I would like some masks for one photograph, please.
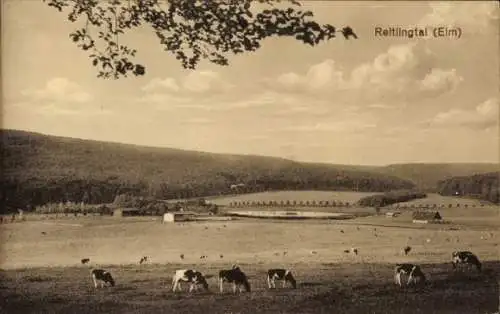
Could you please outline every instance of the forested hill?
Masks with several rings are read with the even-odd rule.
[[[438,184],[438,190],[441,195],[453,195],[477,198],[489,201],[495,203],[500,203],[500,186],[499,184],[500,172],[492,172],[490,173],[480,174],[469,176],[454,177],[449,179],[440,181]]]
[[[396,164],[390,165],[376,169],[374,170],[381,173],[398,177],[404,179],[412,181],[418,188],[427,192],[437,192],[438,184],[440,181],[455,177],[471,176],[478,174],[494,172],[500,170],[500,164],[496,163],[444,163],[440,164],[436,163],[414,163],[410,164]]]
[[[373,172],[374,167],[351,166],[302,163],[279,158],[206,153],[165,148],[156,148],[51,136],[16,130],[1,130],[2,176],[2,210],[11,210],[15,208],[25,208],[48,202],[71,201],[83,201],[91,203],[111,202],[117,194],[125,193],[162,198],[179,198],[231,193],[236,192],[230,189],[230,185],[243,184],[237,188],[239,192],[261,191],[271,189],[303,189],[381,191],[414,188],[413,182],[385,174]]]

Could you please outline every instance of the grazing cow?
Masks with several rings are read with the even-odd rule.
[[[344,253],[351,253],[357,255],[358,255],[358,249],[356,248],[352,248],[350,249],[346,249],[345,248]]]
[[[190,285],[189,292],[192,292],[194,290],[198,290],[199,285],[203,285],[204,289],[208,291],[208,284],[204,275],[198,271],[191,269],[183,269],[181,270],[176,270],[172,280],[172,291],[175,292],[176,290],[181,291],[181,282],[188,282]]]
[[[140,259],[139,264],[142,264],[148,261],[148,256],[144,256]]]
[[[419,283],[423,284],[426,280],[425,276],[420,267],[420,266],[412,264],[405,263],[403,264],[397,264],[395,268],[395,280],[396,284],[402,287],[403,283],[401,279],[401,275],[408,275],[408,279],[406,285],[410,286],[413,282],[415,284]]]
[[[283,281],[282,285],[283,289],[288,281],[291,284],[294,289],[296,289],[296,281],[290,270],[286,269],[269,269],[267,273],[267,278],[268,286],[271,290],[271,288],[276,288],[275,281],[276,280],[281,280]]]
[[[82,259],[81,260],[81,264],[86,264],[90,262],[90,259],[88,258],[84,258]]]
[[[107,271],[102,269],[94,269],[91,271],[91,275],[94,285],[95,288],[99,287],[98,286],[98,281],[101,285],[103,288],[105,284],[108,283],[112,286],[115,286],[115,281],[111,274]]]
[[[403,250],[404,254],[407,255],[408,255],[408,253],[413,249],[409,246],[406,246]]]
[[[454,269],[456,269],[458,265],[459,264],[474,265],[479,272],[480,272],[482,267],[481,263],[476,255],[469,251],[456,251],[452,253],[452,264]]]
[[[237,265],[233,265],[232,269],[226,270],[220,270],[218,279],[219,279],[220,292],[223,293],[223,282],[233,283],[233,293],[236,293],[238,287],[241,294],[243,285],[247,292],[251,292],[251,288],[246,275]]]

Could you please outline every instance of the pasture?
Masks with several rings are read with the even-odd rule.
[[[372,192],[335,191],[270,191],[268,192],[262,192],[219,197],[210,199],[210,202],[219,205],[228,205],[232,202],[255,201],[263,201],[267,202],[272,201],[314,201],[339,201],[353,203],[357,202],[361,198],[367,196],[382,193]]]
[[[162,224],[158,220],[129,218],[120,219],[95,216],[66,219],[36,220],[0,225],[3,242],[1,260],[0,312],[9,313],[147,313],[248,313],[492,313],[498,310],[498,283],[496,277],[500,268],[498,260],[498,226],[488,225],[477,219],[470,219],[467,224],[421,225],[395,221],[380,216],[360,218],[344,221],[275,221],[248,219],[224,222],[217,221]],[[219,269],[228,268],[236,262],[248,274],[253,292],[234,296],[228,291],[222,295],[217,290],[215,276]],[[193,267],[209,275],[210,292],[188,294],[184,284],[182,293],[171,293],[171,277],[175,269]],[[419,263],[430,281],[423,290],[397,288],[393,282],[393,264],[405,262]],[[280,289],[271,292],[266,288],[265,271],[273,267],[293,268],[299,283],[298,290]],[[451,253],[455,250],[470,250],[476,253],[484,263],[484,273],[452,272]],[[117,281],[117,287],[93,290],[88,266],[104,267],[113,273]],[[498,207],[484,208],[482,217],[489,221],[498,211]],[[470,208],[463,215],[464,220],[479,216]],[[143,255],[151,256],[150,264],[137,265]],[[400,250],[409,244],[413,250],[406,257]],[[91,265],[80,265],[80,258],[90,257]],[[360,251],[358,255],[344,253],[354,246]]]

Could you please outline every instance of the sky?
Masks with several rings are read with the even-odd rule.
[[[342,164],[382,165],[398,163],[499,162],[499,54],[499,10],[497,2],[341,2],[303,1],[303,7],[313,12],[317,21],[340,27],[351,25],[359,39],[344,40],[341,36],[312,48],[290,38],[268,38],[258,51],[231,57],[226,68],[203,61],[196,70],[184,70],[173,55],[163,50],[153,32],[146,28],[137,29],[123,39],[138,52],[138,58],[146,67],[147,75],[116,80],[99,79],[85,52],[72,43],[68,35],[83,22],[69,23],[65,15],[37,0],[2,0],[2,128],[24,130],[60,136],[211,152],[273,156],[302,161]],[[375,37],[375,27],[394,27],[411,28],[416,26],[430,28],[441,26],[461,29],[461,38],[421,38]]]

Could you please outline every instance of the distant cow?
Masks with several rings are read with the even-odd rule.
[[[411,285],[412,283],[416,284],[418,283],[423,284],[426,280],[425,276],[420,267],[420,266],[412,264],[405,263],[403,264],[397,264],[395,268],[395,283],[401,287],[404,285],[401,279],[401,275],[408,275],[408,279],[406,285]]]
[[[106,284],[110,284],[111,286],[115,286],[115,281],[111,274],[107,271],[102,269],[94,269],[91,271],[91,275],[94,285],[95,289],[96,288],[98,287],[98,281],[101,285],[102,288]]]
[[[405,255],[409,255],[407,254],[413,249],[409,246],[405,246],[407,247],[404,247],[403,251]]]
[[[462,264],[471,265],[475,266],[478,271],[481,271],[482,266],[481,263],[476,255],[469,251],[456,251],[452,253],[452,264],[454,269],[456,269],[458,265],[458,264]]]
[[[242,285],[248,293],[251,291],[251,288],[246,275],[237,265],[233,265],[232,269],[219,271],[219,278],[218,276],[219,282],[220,292],[223,293],[223,282],[233,283],[233,293],[236,293],[238,287],[239,292],[242,293]]]
[[[140,259],[139,264],[142,264],[148,261],[148,256],[144,256]]]
[[[345,248],[344,253],[351,253],[355,255],[358,255],[358,249],[356,248],[352,248],[350,249],[346,249]]]
[[[175,292],[176,290],[181,291],[181,282],[188,282],[190,285],[189,292],[192,292],[194,290],[198,290],[199,285],[202,285],[205,290],[208,290],[208,284],[205,277],[201,272],[191,269],[184,269],[180,270],[176,270],[172,280],[172,291]]]
[[[81,260],[81,264],[86,264],[90,262],[90,259],[88,258],[84,258],[82,259]]]
[[[269,269],[267,273],[267,278],[268,286],[271,290],[271,288],[276,288],[275,281],[276,280],[281,280],[283,281],[282,285],[283,289],[288,281],[291,284],[294,289],[296,289],[296,281],[291,271],[287,269]]]

